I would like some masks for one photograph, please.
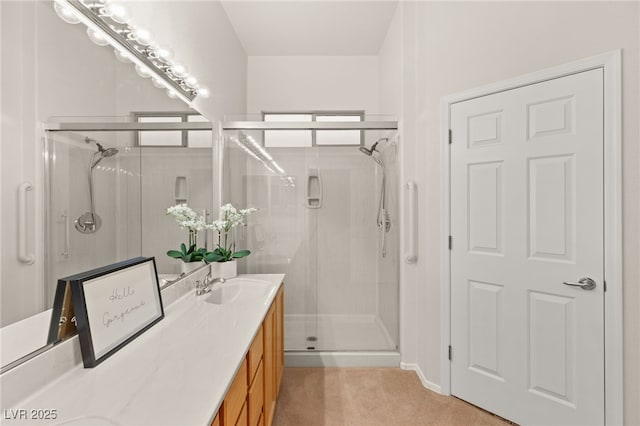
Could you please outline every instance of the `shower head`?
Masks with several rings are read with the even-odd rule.
[[[110,157],[116,155],[118,152],[119,151],[115,148],[106,148],[108,149],[103,149],[101,152],[102,157]]]
[[[360,152],[364,153],[365,155],[372,156],[373,152],[372,150],[365,148],[367,147],[362,146],[360,147],[359,148]]]
[[[115,148],[107,148],[105,149],[100,143],[93,139],[88,137],[85,137],[85,143],[93,143],[97,146],[98,150],[98,151],[101,155],[101,158],[110,157],[116,155],[119,151]]]
[[[364,146],[360,147],[359,148],[360,151],[365,154],[369,156],[372,156],[374,152],[381,152],[377,150],[377,148],[378,144],[382,142],[388,142],[388,138],[385,137],[378,140],[372,145],[370,149],[368,149]]]
[[[104,148],[100,143],[95,140],[85,136],[85,143],[93,143],[98,147],[98,151],[93,154],[91,159],[90,166],[91,170],[96,167],[99,162],[104,158],[115,156],[118,152],[118,149],[114,148]]]
[[[377,149],[378,144],[382,142],[388,142],[388,138],[385,137],[378,140],[372,145],[370,149],[367,148],[363,146],[359,147],[359,151],[370,157],[377,163],[381,166],[383,166],[381,159],[376,156],[374,156],[374,153],[380,153]]]

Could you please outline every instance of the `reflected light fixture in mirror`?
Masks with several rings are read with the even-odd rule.
[[[123,62],[133,62],[138,74],[146,78],[152,76],[155,86],[166,89],[171,98],[178,98],[190,105],[197,95],[204,98],[209,97],[209,89],[199,85],[196,78],[188,74],[186,68],[182,65],[173,61],[171,50],[154,44],[152,35],[148,30],[134,26],[130,21],[129,13],[125,7],[118,3],[105,0],[54,0],[54,8],[59,17],[65,22],[73,24],[82,23],[87,26],[87,34],[92,41],[101,46],[111,45],[115,50],[116,57]]]

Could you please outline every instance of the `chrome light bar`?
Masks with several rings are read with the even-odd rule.
[[[208,89],[199,85],[194,77],[187,74],[185,68],[178,63],[172,61],[169,50],[155,45],[152,41],[149,32],[141,28],[137,28],[128,22],[127,12],[124,6],[105,0],[54,0],[54,6],[58,15],[66,22],[75,24],[81,22],[86,25],[89,38],[97,44],[102,46],[111,45],[115,50],[116,56],[122,61],[135,63],[137,73],[143,77],[151,77],[156,87],[165,88],[169,97],[177,97],[189,105],[197,96],[208,97]]]

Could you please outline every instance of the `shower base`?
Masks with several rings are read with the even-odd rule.
[[[400,355],[395,344],[383,324],[378,317],[371,315],[286,315],[284,323],[285,331],[285,365],[289,367],[399,367]]]

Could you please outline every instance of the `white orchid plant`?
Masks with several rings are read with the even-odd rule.
[[[208,224],[205,218],[197,213],[186,204],[178,204],[167,209],[166,214],[173,217],[181,228],[188,231],[188,246],[182,243],[180,249],[166,251],[169,257],[180,259],[185,263],[205,260],[207,262],[224,262],[248,256],[251,252],[248,250],[235,251],[235,241],[229,241],[229,234],[231,230],[243,222],[245,217],[258,209],[252,208],[238,210],[231,204],[223,205],[220,209],[219,219]],[[206,248],[197,248],[197,232],[204,229],[212,229],[218,232],[218,243],[216,249],[208,253]]]
[[[254,208],[242,209],[238,210],[232,204],[226,204],[220,207],[219,219],[211,223],[210,227],[218,232],[218,242],[215,250],[204,255],[204,260],[208,262],[225,262],[248,256],[251,252],[245,249],[236,251],[235,241],[229,241],[229,234],[232,229],[243,223],[245,217],[250,214],[258,210]]]
[[[188,231],[188,246],[182,243],[179,250],[169,250],[166,254],[170,257],[180,259],[185,263],[202,261],[206,252],[205,248],[197,249],[197,234],[200,230],[209,228],[204,217],[198,214],[186,204],[178,204],[167,209],[166,214],[173,217],[177,222],[180,228]]]

